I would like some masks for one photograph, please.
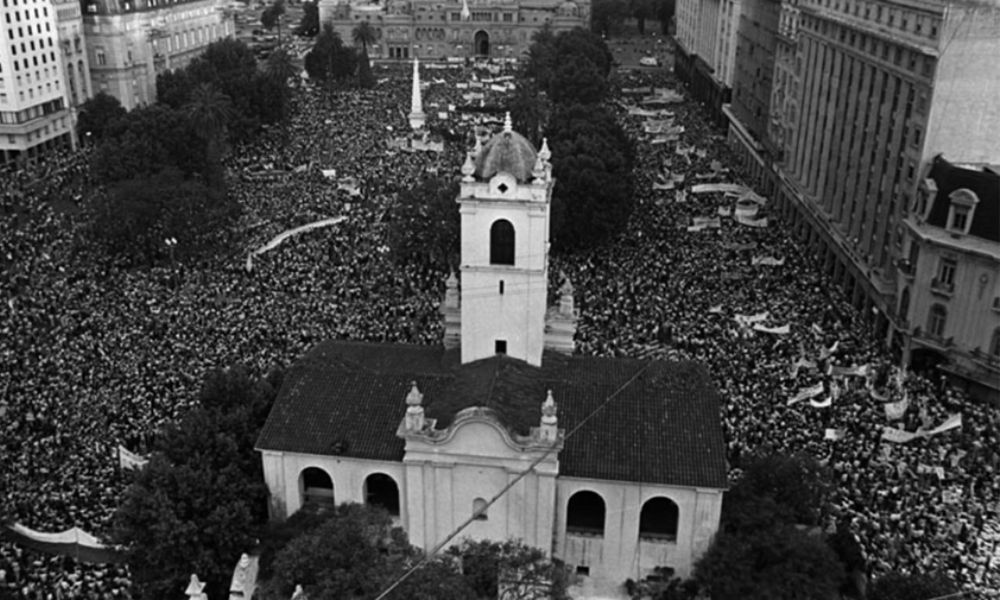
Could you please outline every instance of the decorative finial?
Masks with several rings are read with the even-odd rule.
[[[533,183],[538,184],[544,183],[544,179],[547,171],[546,170],[545,164],[540,155],[537,157],[532,170]]]
[[[512,121],[511,116],[509,110],[505,116],[504,125],[504,129],[503,131],[507,133],[512,132]]]
[[[200,581],[196,574],[192,574],[188,586],[184,593],[192,599],[203,597],[203,590],[206,584]]]
[[[296,584],[291,600],[305,600],[307,597],[303,589],[301,584]]]
[[[463,176],[462,181],[466,182],[470,182],[474,181],[473,176],[475,172],[475,166],[472,157],[472,153],[467,153],[466,159],[461,169],[461,172]]]
[[[412,386],[410,391],[406,397],[406,404],[409,406],[420,406],[422,403],[423,395],[418,389],[416,381],[412,381]]]
[[[542,146],[538,153],[538,155],[543,161],[548,162],[551,157],[551,152],[548,146],[547,138],[543,138]]]
[[[446,288],[455,288],[458,284],[458,280],[453,269],[451,269],[449,276],[446,281]]]
[[[547,397],[542,406],[543,421],[547,421],[547,418],[555,419],[557,412],[557,406],[554,400],[553,395],[551,390],[547,390]]]

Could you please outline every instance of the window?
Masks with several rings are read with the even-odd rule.
[[[495,354],[507,354],[507,344],[506,340],[495,340]]]
[[[476,498],[473,502],[473,515],[475,520],[483,521],[488,520],[487,509],[487,502],[482,498]]]
[[[954,283],[955,272],[957,268],[957,264],[955,260],[946,258],[940,260],[937,278],[937,282],[946,287],[952,287]]]
[[[671,500],[665,497],[656,497],[647,501],[641,509],[639,527],[639,535],[640,539],[667,541],[675,541],[677,534],[679,507]]]
[[[969,207],[960,206],[958,207],[953,207],[951,215],[951,221],[949,227],[951,229],[964,232],[968,221]]]
[[[106,56],[104,50],[101,48],[95,49],[98,66],[99,65],[103,66],[106,65]]]
[[[505,284],[503,280],[499,280],[499,294],[503,296],[505,289]]]
[[[604,501],[597,493],[590,491],[581,491],[574,494],[569,500],[567,507],[567,514],[566,529],[568,533],[588,535],[600,537],[604,536],[605,516],[606,510]]]
[[[500,219],[493,223],[490,230],[490,264],[509,265],[514,265],[514,256],[515,234],[513,226],[508,220]]]
[[[334,492],[332,479],[324,470],[314,467],[309,467],[304,470],[300,476],[300,483],[303,505],[309,504],[328,505],[332,506],[334,503]]]
[[[990,355],[995,358],[1000,358],[1000,327],[993,330],[990,346]]]
[[[399,517],[400,513],[400,503],[399,490],[397,484],[390,476],[380,473],[375,473],[370,475],[365,479],[364,488],[365,503],[368,505],[384,508],[390,515]]]
[[[900,298],[899,309],[899,319],[904,322],[907,320],[909,306],[910,300],[910,293],[909,288],[904,288]]]
[[[939,304],[933,304],[929,313],[927,327],[929,335],[939,338],[943,336],[945,328],[947,313],[945,307]]]

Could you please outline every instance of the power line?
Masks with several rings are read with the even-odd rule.
[[[415,572],[430,561],[445,546],[513,487],[531,472],[555,450],[555,444],[549,446],[544,453],[533,461],[528,467],[509,482],[479,509],[464,521],[411,568],[404,573],[375,598],[375,600],[383,600],[399,585]],[[613,392],[564,436],[563,441],[567,440],[571,437],[618,395],[627,388],[653,364],[648,362]]]

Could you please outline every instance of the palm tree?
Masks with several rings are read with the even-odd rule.
[[[290,54],[283,48],[279,48],[270,54],[266,62],[265,71],[267,75],[283,85],[287,85],[287,80],[295,75],[297,71]]]
[[[376,32],[369,22],[365,21],[361,21],[352,31],[352,38],[355,44],[360,44],[362,45],[365,56],[367,56],[367,47],[376,41]]]
[[[206,152],[209,170],[206,174],[214,174],[218,172],[215,168],[221,163],[222,153],[225,142],[225,137],[228,126],[235,116],[230,97],[219,91],[211,83],[202,83],[192,90],[189,101],[184,107],[184,112],[190,120],[196,131],[200,132],[206,143]]]

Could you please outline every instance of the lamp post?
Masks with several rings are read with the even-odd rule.
[[[170,257],[172,266],[175,262],[175,249],[178,243],[176,238],[170,237],[163,240],[168,250]]]

